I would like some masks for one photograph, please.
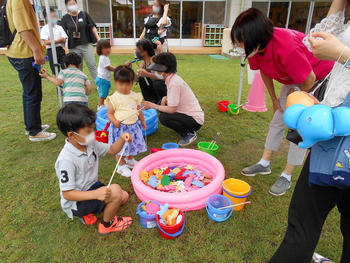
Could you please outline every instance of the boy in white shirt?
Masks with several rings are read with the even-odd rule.
[[[57,21],[58,21],[56,12],[51,8],[50,7],[50,12],[51,22],[53,27],[54,41],[55,39],[56,48],[57,60],[59,65],[59,69],[58,69],[60,72],[60,66],[63,70],[65,67],[64,62],[65,52],[64,48],[66,41],[68,37],[66,33],[63,28],[59,25],[57,25]],[[43,41],[47,48],[47,55],[49,59],[50,67],[52,72],[55,76],[55,67],[52,54],[50,36],[49,29],[49,25],[47,24],[41,29],[40,36],[41,40]],[[47,16],[45,8],[43,12],[44,17],[47,22]]]
[[[107,40],[101,40],[97,42],[96,51],[100,58],[99,59],[98,71],[96,80],[96,84],[98,88],[99,96],[98,106],[97,110],[102,109],[100,108],[104,107],[104,102],[108,94],[111,87],[111,81],[110,83],[111,74],[110,72],[115,70],[115,67],[111,66],[109,56],[111,52],[111,46],[109,41]]]

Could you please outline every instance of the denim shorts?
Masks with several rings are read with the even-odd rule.
[[[77,202],[77,210],[72,210],[74,216],[81,217],[82,217],[89,214],[98,214],[102,212],[105,208],[106,204],[102,201],[98,200],[88,200],[86,201],[81,201]],[[101,187],[105,186],[104,184],[99,181],[98,181],[92,185],[88,190],[89,191],[95,190],[100,188]]]
[[[96,80],[96,84],[98,87],[99,97],[102,98],[106,98],[108,95],[109,91],[111,87],[111,85],[110,81],[108,81],[102,78],[97,77]]]

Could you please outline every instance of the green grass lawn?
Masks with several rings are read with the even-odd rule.
[[[54,163],[64,143],[64,136],[60,134],[55,123],[56,114],[59,108],[55,87],[43,80],[43,91],[42,116],[43,122],[51,125],[51,131],[57,132],[58,136],[53,142],[31,143],[24,134],[22,107],[21,88],[17,75],[5,57],[0,56],[0,129],[1,133],[0,148],[0,262],[201,262],[267,262],[281,242],[286,229],[288,208],[294,186],[300,169],[293,175],[293,187],[284,197],[274,197],[267,193],[284,166],[289,143],[284,141],[272,164],[273,174],[269,176],[258,176],[250,179],[240,175],[240,169],[259,160],[263,149],[265,137],[272,112],[258,113],[241,112],[239,116],[233,117],[218,111],[217,101],[222,100],[236,101],[239,81],[240,69],[239,61],[215,60],[208,56],[178,55],[178,74],[184,78],[196,94],[206,115],[205,125],[199,132],[199,141],[210,141],[217,131],[221,132],[217,157],[224,165],[227,178],[235,177],[247,181],[252,187],[251,204],[242,211],[233,214],[229,220],[223,223],[215,223],[209,219],[205,210],[190,212],[186,214],[187,223],[184,232],[179,238],[169,241],[160,237],[157,229],[146,230],[139,223],[135,213],[139,201],[133,191],[130,179],[117,176],[114,181],[131,193],[129,203],[120,209],[120,214],[133,216],[134,224],[124,232],[103,237],[98,235],[96,226],[89,227],[81,224],[79,220],[70,220],[61,209],[58,182],[54,168]],[[342,245],[342,240],[339,228],[339,212],[332,211],[324,227],[317,251],[339,263]],[[165,142],[176,142],[179,138],[174,132],[160,125],[158,132],[148,137],[148,146],[159,147]],[[99,176],[102,182],[107,182],[114,168],[115,161],[112,155],[101,159]],[[132,56],[116,55],[111,57],[112,64],[119,65]],[[90,108],[96,109],[98,92],[94,89],[89,101]],[[248,94],[248,85],[244,85],[243,100]],[[267,99],[269,108],[271,100]]]

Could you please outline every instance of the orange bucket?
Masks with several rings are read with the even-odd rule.
[[[252,190],[250,185],[244,181],[237,179],[231,178],[225,180],[222,185],[223,195],[229,198],[234,205],[241,204],[241,203],[245,203],[247,198],[250,196]],[[243,209],[245,205],[243,204],[242,205],[236,206],[234,207],[234,211],[239,211]]]

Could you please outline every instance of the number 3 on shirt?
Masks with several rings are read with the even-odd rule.
[[[68,174],[66,170],[62,170],[61,173],[62,178],[61,179],[61,183],[67,183],[69,181]]]

